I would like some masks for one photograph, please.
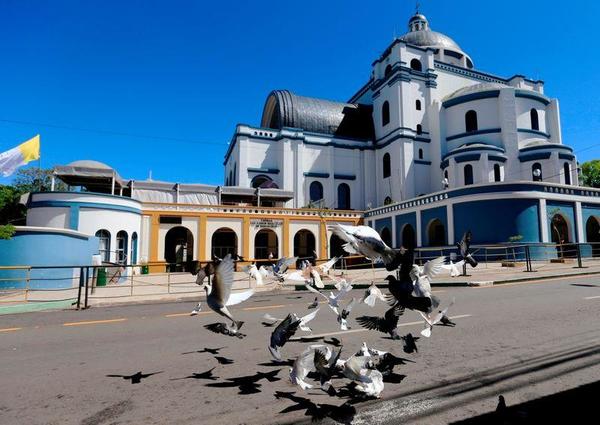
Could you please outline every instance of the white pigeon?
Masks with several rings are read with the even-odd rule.
[[[460,275],[460,271],[459,270],[463,267],[464,263],[464,260],[455,263],[451,260],[450,259],[449,264],[445,264],[441,267],[445,270],[449,271],[451,277],[456,277]]]
[[[341,307],[339,303],[345,295],[346,295],[352,290],[352,286],[348,285],[344,287],[335,295],[331,291],[329,297],[316,289],[309,285],[304,286],[310,291],[321,296],[327,300],[329,306],[334,312],[339,317],[339,313],[338,308]]]
[[[365,372],[365,376],[369,378],[369,382],[362,382],[356,385],[355,389],[364,393],[368,396],[373,397],[379,398],[382,391],[383,391],[384,387],[383,377],[382,373],[377,370],[373,369],[369,369]]]
[[[341,257],[337,256],[336,256],[324,263],[315,267],[320,274],[326,275],[333,266],[338,262]]]
[[[431,289],[430,280],[442,271],[445,259],[445,257],[438,257],[429,261],[422,267],[415,264],[410,272],[410,276],[413,283],[413,294],[418,297],[427,297],[431,299],[432,303],[432,308],[429,309],[437,308],[439,304],[436,297],[432,296]]]
[[[248,272],[251,277],[256,280],[256,285],[260,287],[264,285],[264,280],[268,275],[268,271],[262,266],[258,269],[255,263],[254,263],[248,268]]]
[[[234,270],[234,263],[229,253],[216,268],[214,277],[212,281],[212,285],[202,284],[207,294],[206,302],[210,309],[232,321],[232,330],[237,331],[243,322],[236,322],[227,307],[238,304],[246,300],[252,296],[255,291],[251,290],[236,293],[232,293]]]
[[[320,289],[323,289],[324,287],[321,277],[318,271],[309,263],[305,261],[302,265],[301,269],[291,273],[285,275],[285,280],[295,281],[300,282],[307,284],[314,282],[315,286]]]
[[[352,282],[348,282],[345,278],[335,278],[335,282],[334,286],[337,290],[341,290],[346,287],[351,286],[354,281],[354,279]]]
[[[394,250],[385,244],[377,231],[370,227],[362,225],[358,226],[353,226],[336,223],[328,227],[332,232],[346,242],[342,248],[348,253],[362,255],[373,261],[383,260],[386,265],[395,259],[395,254]]]
[[[201,303],[199,302],[195,308],[194,308],[190,314],[190,316],[194,316],[198,314],[201,310]]]
[[[373,369],[373,361],[368,349],[366,347],[367,355],[356,355],[352,356],[343,363],[342,373],[347,378],[358,382],[355,388],[369,396],[375,397],[379,397],[384,387],[382,374],[378,371]],[[363,350],[367,345],[363,344]]]
[[[377,299],[385,303],[386,299],[380,289],[376,286],[374,282],[372,282],[371,286],[366,290],[365,295],[361,301],[371,307],[374,307],[375,303]]]
[[[440,322],[447,313],[449,309],[454,303],[455,299],[453,298],[451,302],[444,310],[440,311],[436,314],[431,313],[427,314],[420,312],[426,323],[426,328],[421,331],[421,335],[428,338],[430,337],[432,332],[433,326]]]
[[[308,324],[307,323],[313,320],[316,316],[319,310],[319,308],[317,308],[317,309],[310,313],[302,317],[298,317],[298,316],[294,314],[295,319],[300,320],[299,328],[303,331],[312,333],[312,329],[306,325]]]
[[[324,353],[327,360],[331,357],[332,353],[330,348],[324,345],[311,345],[298,356],[294,362],[289,374],[292,384],[300,386],[300,388],[304,390],[312,388],[314,386],[305,382],[308,373],[317,371],[314,362],[314,353],[317,349]]]

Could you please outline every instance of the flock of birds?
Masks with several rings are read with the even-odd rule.
[[[298,331],[313,333],[309,324],[321,310],[320,303],[333,312],[342,332],[349,329],[348,320],[354,306],[359,302],[373,308],[377,302],[386,303],[389,307],[383,316],[356,316],[356,322],[364,328],[386,334],[392,339],[402,341],[404,354],[418,352],[417,344],[418,338],[409,333],[403,336],[398,333],[398,321],[407,309],[418,312],[424,320],[424,328],[420,335],[429,339],[435,324],[455,326],[447,315],[454,299],[443,308],[441,300],[432,293],[430,279],[446,270],[453,276],[460,274],[458,269],[467,263],[476,268],[477,264],[470,251],[471,233],[467,231],[457,246],[460,262],[446,262],[446,257],[435,258],[420,266],[414,263],[413,251],[404,249],[393,249],[386,245],[375,230],[367,226],[355,226],[335,224],[329,228],[346,243],[342,246],[348,254],[362,255],[373,262],[382,262],[389,272],[397,272],[386,277],[388,293],[384,293],[373,282],[359,300],[353,297],[346,301],[354,285],[342,277],[331,278],[337,291],[326,294],[320,290],[324,288],[323,279],[340,258],[334,258],[320,266],[314,266],[309,262],[303,262],[298,270],[290,271],[290,266],[297,263],[298,257],[284,258],[267,267],[253,264],[244,270],[260,285],[267,279],[271,278],[279,282],[303,282],[307,290],[315,293],[315,300],[307,308],[311,311],[304,315],[290,313],[281,319],[265,313],[262,324],[274,328],[268,342],[268,350],[275,362],[283,362],[282,349]],[[313,388],[317,382],[321,389],[332,396],[339,391],[333,384],[333,379],[341,376],[353,382],[352,386],[357,392],[369,397],[379,397],[384,387],[384,378],[391,375],[395,366],[410,361],[388,352],[369,347],[364,342],[359,350],[346,358],[342,357],[343,346],[339,340],[333,338],[330,344],[311,344],[294,360],[289,372],[289,380],[303,390]],[[214,323],[205,326],[208,330],[241,339],[245,336],[240,331],[244,322],[235,320],[229,308],[250,298],[254,293],[253,289],[232,293],[234,278],[234,261],[229,254],[219,262],[208,265],[197,271],[197,282],[206,292],[206,303],[211,310],[228,319],[229,323]],[[200,302],[191,314],[197,314],[201,309]],[[316,376],[316,382],[308,381]]]

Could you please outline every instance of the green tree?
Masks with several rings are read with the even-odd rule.
[[[594,160],[588,161],[582,164],[581,169],[580,183],[585,186],[597,188],[600,188],[600,162],[599,158]]]
[[[13,186],[21,193],[51,191],[52,169],[41,169],[34,167],[29,168],[20,168],[17,173],[13,181]],[[62,191],[66,189],[66,185],[59,180],[56,180],[55,185],[55,191]]]
[[[21,193],[15,186],[0,186],[0,225],[12,223],[15,224],[24,224],[26,209],[23,205],[19,204]]]

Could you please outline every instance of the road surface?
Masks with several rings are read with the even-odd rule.
[[[449,288],[435,292],[444,302],[457,299],[450,313],[458,327],[434,327],[432,338],[418,340],[419,353],[404,354],[399,342],[384,338],[383,334],[359,328],[355,316],[383,314],[385,307],[381,302],[373,309],[361,304],[352,311],[349,332],[341,333],[332,312],[324,305],[311,325],[314,334],[342,339],[346,356],[356,352],[364,340],[369,346],[415,360],[397,368],[393,381],[386,383],[381,399],[360,402],[326,395],[317,389],[304,392],[288,382],[288,366],[274,365],[266,348],[271,330],[259,324],[264,313],[283,318],[288,312],[305,313],[314,296],[306,292],[260,294],[231,309],[237,319],[245,321],[242,331],[248,334],[243,340],[212,333],[202,327],[221,319],[207,310],[192,318],[188,314],[196,304],[190,302],[98,308],[82,311],[41,312],[0,317],[0,424],[185,424],[290,423],[323,418],[327,421],[358,424],[413,423],[451,423],[495,410],[499,394],[503,394],[509,406],[600,380],[600,278],[583,276],[482,288]],[[423,326],[418,314],[408,311],[400,319],[400,332],[418,334]],[[284,358],[295,358],[307,344],[292,341],[282,348]],[[131,375],[139,371],[151,375],[137,384],[114,375]],[[222,348],[217,355],[199,352],[204,348]],[[213,381],[196,375],[212,369]],[[231,359],[234,363],[220,364],[215,356]],[[258,372],[270,373],[271,382]],[[352,296],[360,297],[363,291],[353,291]]]

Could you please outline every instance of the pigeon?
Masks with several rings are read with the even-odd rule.
[[[427,338],[429,338],[434,325],[435,325],[441,321],[443,317],[445,317],[450,307],[454,304],[455,300],[453,299],[451,303],[443,310],[434,315],[432,313],[426,314],[420,311],[420,313],[426,322],[426,328],[421,331],[421,335]]]
[[[308,306],[308,309],[312,309],[317,308],[319,304],[318,297],[315,297],[314,301]]]
[[[215,273],[215,269],[216,265],[213,263],[208,263],[203,267],[199,267],[199,264],[191,273],[196,276],[196,284],[202,286],[206,277],[209,277]]]
[[[383,379],[383,375],[378,371],[373,369],[373,362],[370,356],[353,356],[344,362],[342,372],[346,378],[359,382],[358,383],[355,388],[370,397],[379,397],[384,388]]]
[[[347,324],[347,319],[355,303],[355,298],[352,298],[348,303],[344,309],[338,314],[337,320],[340,325],[341,330],[348,330],[349,328]]]
[[[396,254],[394,250],[386,245],[381,238],[378,232],[370,227],[362,225],[358,226],[345,225],[337,223],[329,226],[329,230],[346,242],[342,248],[349,254],[362,255],[374,262],[383,260],[384,264],[388,264],[394,261]]]
[[[401,337],[404,343],[404,347],[403,348],[404,352],[408,353],[409,354],[414,352],[418,353],[418,349],[416,343],[416,342],[419,338],[420,337],[415,337],[410,333],[409,333],[405,336]]]
[[[219,362],[217,363],[224,365],[232,364],[235,362],[231,359],[225,358],[226,357],[215,356],[214,358]]]
[[[461,274],[460,270],[463,266],[465,262],[463,261],[465,260],[461,260],[461,261],[454,263],[451,261],[447,264],[442,265],[442,268],[450,272],[450,277],[456,277],[460,275]]]
[[[324,345],[311,345],[302,352],[295,360],[289,374],[292,384],[300,386],[301,389],[305,390],[313,387],[313,385],[304,381],[310,372],[316,371],[314,361],[314,353],[317,349],[325,351],[325,355],[328,359],[331,355],[331,350]]]
[[[264,277],[265,279],[268,275],[268,271],[262,266],[258,269],[255,263],[254,263],[248,267],[244,271],[248,273],[256,282],[256,286],[263,286],[264,282]]]
[[[467,230],[469,231],[465,232],[461,240],[457,244],[457,245],[461,258],[472,267],[477,267],[478,263],[472,256],[470,252],[470,247],[472,236],[471,230]]]
[[[410,275],[414,284],[414,288],[413,292],[416,297],[428,297],[431,301],[431,308],[437,308],[439,301],[436,297],[432,295],[430,281],[434,276],[438,274],[443,270],[443,265],[446,257],[438,257],[429,261],[422,267],[414,264]],[[425,313],[430,313],[432,309],[430,309]]]
[[[107,375],[105,376],[109,377],[119,377],[125,380],[130,380],[132,384],[138,384],[142,381],[141,380],[157,374],[162,373],[162,371],[152,373],[144,374],[140,371],[132,375],[113,375],[115,374]]]
[[[385,297],[389,305],[398,305],[404,308],[425,312],[431,311],[432,300],[428,297],[418,297],[411,295],[414,290],[414,285],[409,282],[404,282],[398,281],[394,276],[390,275],[385,278],[388,282],[388,289],[391,294]]]
[[[271,335],[270,339],[269,350],[273,358],[278,361],[281,361],[282,359],[279,349],[284,346],[287,341],[295,334],[300,324],[300,320],[295,320],[292,314],[288,314],[286,318],[275,328]]]
[[[288,269],[291,265],[295,264],[299,257],[286,257],[279,259],[275,265],[271,266],[271,270],[275,277],[282,283],[285,279],[285,274]]]
[[[314,319],[319,310],[318,309],[302,317],[299,317],[295,314],[293,314],[293,321],[299,321],[299,329],[306,332],[312,332],[311,328],[307,326],[307,323]],[[282,321],[285,319],[276,318],[267,313],[263,317],[264,321],[261,323],[268,327],[272,327],[277,323]]]
[[[199,302],[195,308],[194,308],[190,314],[190,316],[194,316],[198,314],[201,310],[201,303]]]
[[[253,295],[254,291],[250,290],[239,293],[232,293],[234,263],[229,253],[220,263],[216,268],[214,279],[209,291],[208,285],[203,285],[207,295],[206,301],[209,307],[214,311],[232,321],[231,331],[236,332],[242,326],[243,322],[236,322],[226,306],[238,304],[246,300]]]
[[[335,295],[331,291],[329,297],[309,285],[304,286],[310,291],[325,298],[328,302],[328,306],[334,311],[336,315],[339,315],[338,307],[340,307],[339,303],[346,294],[352,290],[352,286],[350,285],[344,287]]]
[[[236,337],[240,339],[244,338],[246,335],[238,331],[240,327],[230,326],[225,323],[212,323],[210,324],[204,325],[204,328],[212,332],[229,336]]]
[[[286,276],[286,280],[296,281],[303,282],[308,285],[313,284],[320,289],[325,288],[319,273],[314,266],[313,266],[307,261],[303,261],[300,269]]]
[[[387,310],[383,318],[375,316],[361,316],[356,318],[356,321],[364,328],[390,334],[392,339],[400,339],[400,338],[396,330],[399,318],[404,312],[404,308],[400,306],[393,306]]]
[[[442,314],[442,316],[440,320],[440,324],[443,326],[448,326],[452,327],[456,326],[456,323],[454,322],[447,316],[440,311]]]
[[[322,275],[327,275],[330,269],[338,262],[341,257],[337,256],[330,259],[326,262],[320,265],[313,267]]]
[[[313,360],[315,368],[319,375],[320,379],[321,388],[329,394],[334,396],[336,392],[331,383],[331,378],[337,371],[337,364],[343,348],[341,346],[335,355],[331,354],[328,360],[326,356],[321,350],[317,349],[314,352],[314,358]]]
[[[365,291],[365,294],[361,301],[361,302],[366,304],[371,307],[374,307],[376,300],[378,299],[385,302],[386,300],[383,294],[380,289],[376,286],[374,282],[372,282],[370,287]]]

